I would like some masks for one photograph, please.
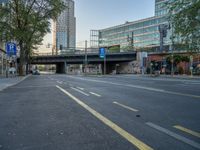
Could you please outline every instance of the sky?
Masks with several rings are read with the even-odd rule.
[[[90,30],[92,29],[96,30],[114,26],[116,25],[123,24],[127,21],[134,21],[145,18],[154,16],[155,2],[155,0],[74,0],[75,2],[75,6],[76,28],[76,45],[81,46],[83,46],[85,40],[90,40]],[[52,36],[53,35],[49,34],[44,38],[42,49],[47,51],[51,49],[46,49],[46,45],[49,43],[52,43]]]

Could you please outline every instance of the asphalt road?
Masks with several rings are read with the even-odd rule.
[[[86,76],[48,75],[42,75],[40,76],[31,76],[15,86],[10,87],[0,92],[0,150],[134,150],[138,149],[145,150],[191,150],[200,149],[200,80],[190,80],[155,78],[132,76]]]

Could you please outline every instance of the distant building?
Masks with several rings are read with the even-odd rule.
[[[169,24],[166,17],[167,11],[166,6],[165,8],[164,3],[168,0],[155,0],[155,16],[149,18],[143,19],[136,21],[131,22],[127,22],[124,24],[119,25],[99,30],[93,30],[90,32],[91,42],[91,47],[107,47],[120,46],[120,49],[123,51],[131,49],[131,50],[144,51],[159,51],[160,43],[160,39],[159,26],[164,24],[167,25]],[[168,29],[167,34],[167,35],[164,39],[164,45],[163,50],[169,49],[169,45],[171,44],[170,36],[170,32]]]
[[[59,52],[66,51],[70,51],[74,49],[76,44],[76,20],[74,12],[74,1],[72,0],[63,0],[66,6],[67,6],[66,8],[60,15],[56,21],[54,21],[53,28],[53,42],[54,50],[58,50]]]

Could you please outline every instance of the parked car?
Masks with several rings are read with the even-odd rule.
[[[12,67],[11,68],[10,67],[8,71],[9,73],[10,74],[15,75],[16,73],[16,68]]]
[[[193,71],[193,75],[200,75],[200,66],[198,67],[196,67]]]
[[[40,75],[40,71],[38,70],[33,70],[32,73],[34,75]]]

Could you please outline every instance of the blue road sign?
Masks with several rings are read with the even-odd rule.
[[[106,52],[105,48],[100,48],[99,51],[99,56],[100,58],[104,58],[106,53]]]
[[[17,51],[17,47],[15,43],[9,42],[7,43],[6,44],[6,49],[7,55],[11,56],[16,55]]]

